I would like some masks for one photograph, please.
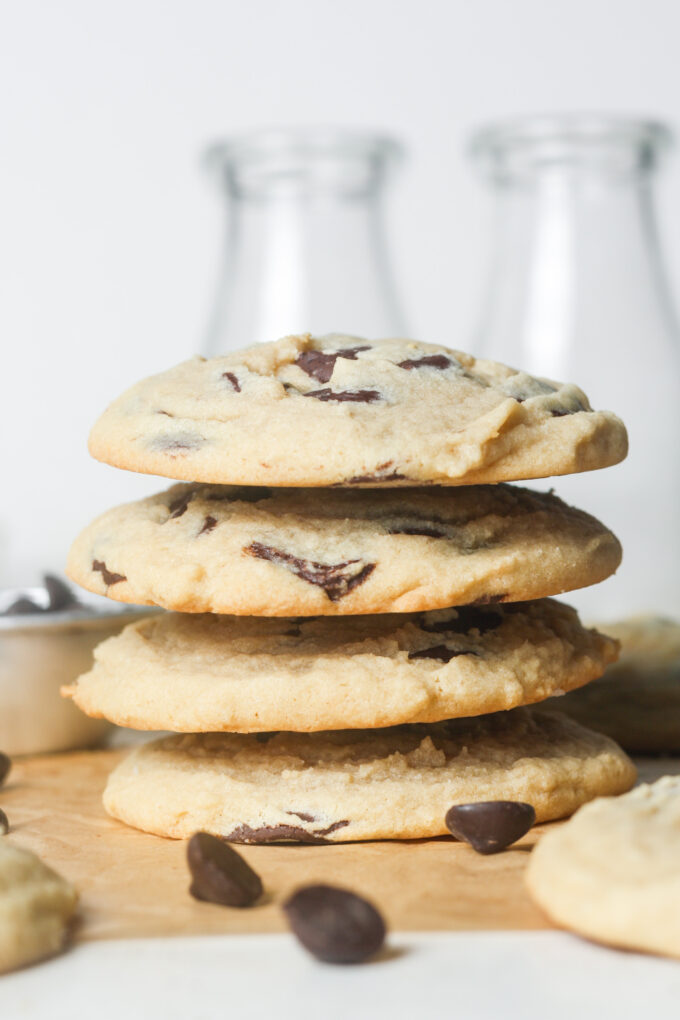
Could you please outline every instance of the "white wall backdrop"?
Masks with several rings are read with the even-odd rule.
[[[473,328],[484,265],[486,196],[462,157],[463,140],[478,121],[531,112],[577,110],[650,114],[680,126],[679,7],[671,0],[320,0],[115,0],[24,0],[4,7],[0,39],[0,334],[2,346],[0,428],[3,475],[0,509],[0,583],[28,581],[41,567],[59,568],[73,534],[98,510],[158,487],[158,481],[115,471],[90,461],[85,446],[88,427],[110,398],[138,377],[178,361],[197,349],[211,294],[220,238],[220,199],[201,175],[197,157],[207,140],[256,126],[322,124],[381,128],[403,138],[413,153],[393,189],[391,206],[394,259],[414,335],[466,347]],[[662,186],[663,225],[676,282],[680,273],[680,159],[669,162]]]

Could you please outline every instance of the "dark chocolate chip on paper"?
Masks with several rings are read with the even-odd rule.
[[[206,832],[198,832],[193,835],[187,844],[187,859],[192,878],[192,883],[189,891],[194,898],[226,906],[245,907],[252,905],[262,894],[263,888],[261,879],[239,853],[222,840]]]
[[[525,835],[535,822],[535,810],[529,803],[499,800],[458,805],[451,807],[445,817],[445,824],[455,838],[467,842],[479,853],[487,855],[501,851]]]
[[[332,886],[320,884],[303,887],[293,894],[282,906],[292,930],[304,947],[314,956],[323,962],[345,964],[364,962],[374,956],[383,945],[386,932],[384,920],[376,908],[362,897],[348,890]]]

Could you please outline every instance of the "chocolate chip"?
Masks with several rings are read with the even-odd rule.
[[[465,634],[474,629],[481,635],[500,626],[504,619],[503,614],[495,610],[487,610],[473,606],[462,606],[456,608],[456,617],[444,620],[422,617],[419,621],[420,629],[430,633],[458,633]]]
[[[359,352],[369,350],[370,346],[360,346],[329,353],[312,350],[301,352],[296,359],[295,364],[299,367],[308,375],[324,383],[329,381],[332,375],[337,358],[355,360]]]
[[[552,417],[559,417],[568,416],[575,412],[572,410],[565,408],[552,408],[550,412]]]
[[[186,511],[195,494],[195,490],[190,490],[185,492],[170,503],[168,507],[170,514],[169,520],[181,517]]]
[[[217,520],[211,515],[206,516],[202,527],[198,534],[200,535],[211,532],[215,528],[217,524]]]
[[[0,808],[0,836],[5,835],[9,832],[9,821],[5,812]]]
[[[0,752],[0,786],[2,786],[7,778],[10,772],[12,764],[10,757],[3,752]]]
[[[476,655],[480,654],[472,650],[457,650],[451,649],[443,645],[437,645],[432,647],[409,653],[408,658],[413,659],[431,658],[440,661],[447,664],[452,658],[465,655]]]
[[[499,852],[525,835],[535,821],[535,810],[530,804],[522,802],[505,801],[500,800],[451,806],[445,817],[445,824],[455,838],[469,843],[477,852],[485,855]]]
[[[241,392],[241,387],[237,377],[234,373],[227,371],[222,374],[222,378],[226,378],[229,382],[235,392]]]
[[[126,576],[121,574],[109,571],[104,561],[93,560],[92,565],[92,570],[96,572],[100,572],[104,582],[107,587],[123,581],[127,580]]]
[[[239,853],[222,840],[206,832],[197,832],[190,838],[187,848],[187,861],[193,880],[189,891],[194,898],[227,906],[242,907],[250,906],[262,895],[263,887],[260,878]]]
[[[312,822],[316,821],[315,816],[304,812],[292,811],[287,811],[286,813],[293,816],[297,817],[301,820],[307,822]]]
[[[254,542],[242,550],[248,554],[285,567],[302,579],[323,589],[330,600],[336,602],[365,581],[375,568],[375,563],[362,564],[361,560],[344,561],[337,564],[325,564],[304,559],[258,542]]]
[[[1,614],[6,616],[17,615],[24,615],[44,612],[43,607],[39,605],[32,600],[26,597],[21,597],[9,605]]]
[[[350,891],[332,886],[319,884],[303,887],[293,894],[282,906],[293,932],[305,948],[319,960],[330,963],[360,963],[375,955],[384,943],[386,928],[382,917],[375,907],[365,899]]]
[[[289,841],[311,844],[325,845],[329,842],[322,837],[299,826],[282,824],[275,826],[265,826],[254,828],[248,825],[240,825],[224,838],[230,842],[249,844],[264,844]]]
[[[501,594],[489,595],[482,595],[471,603],[469,605],[474,607],[502,603],[508,598],[507,593],[499,593]]]
[[[453,363],[449,358],[443,355],[430,355],[414,360],[406,360],[398,363],[398,366],[406,370],[411,370],[423,367],[430,367],[443,370],[451,366]]]
[[[79,604],[69,586],[65,584],[62,580],[47,573],[44,577],[44,583],[48,598],[48,611],[56,612]]]
[[[329,387],[314,391],[308,391],[302,395],[306,397],[313,397],[322,401],[372,403],[381,399],[381,395],[378,391],[372,390],[340,391],[332,391]]]

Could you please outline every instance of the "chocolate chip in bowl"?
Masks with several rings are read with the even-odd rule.
[[[47,574],[42,585],[0,591],[0,746],[5,754],[18,755],[90,747],[101,743],[113,729],[109,722],[101,719],[87,719],[60,695],[60,688],[70,683],[92,666],[94,648],[104,639],[117,633],[128,623],[139,618],[144,610],[127,606],[123,611],[102,600],[81,602],[61,579]],[[4,757],[0,754],[0,786],[7,769]]]

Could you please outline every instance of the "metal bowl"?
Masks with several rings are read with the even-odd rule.
[[[60,688],[91,668],[96,645],[148,611],[137,607],[122,608],[109,604],[82,604],[74,601],[60,609],[49,610],[49,595],[45,587],[0,590],[0,614],[7,613],[8,608],[19,600],[34,604],[35,611],[24,609],[20,615],[0,615],[0,750],[11,755],[27,754],[92,747],[102,743],[114,727],[106,720],[88,718],[68,700],[61,697]]]

